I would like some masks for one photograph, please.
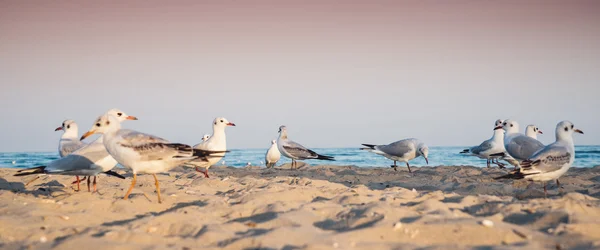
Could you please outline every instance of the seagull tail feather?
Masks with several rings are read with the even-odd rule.
[[[46,166],[41,166],[32,168],[24,169],[17,171],[18,173],[13,176],[25,176],[35,174],[41,174],[45,173],[45,170]],[[24,171],[30,171],[32,172],[22,172]],[[31,171],[32,169],[33,171]]]

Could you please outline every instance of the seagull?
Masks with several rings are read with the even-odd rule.
[[[537,135],[539,134],[543,134],[543,133],[537,126],[533,125],[528,125],[525,131],[526,131],[525,135],[532,138],[537,139]]]
[[[509,119],[504,121],[502,125],[495,128],[501,128],[505,131],[504,142],[506,153],[500,153],[491,155],[505,157],[507,154],[519,163],[518,165],[520,168],[520,163],[530,157],[536,152],[544,147],[542,143],[535,139],[527,136],[518,132],[519,130],[519,124],[515,121]]]
[[[145,173],[152,174],[154,178],[159,203],[161,203],[160,188],[156,173],[165,172],[173,168],[184,164],[192,160],[200,159],[207,162],[213,152],[202,150],[196,150],[188,145],[176,143],[171,143],[164,139],[151,135],[127,129],[121,129],[121,125],[116,117],[112,115],[101,115],[95,122],[91,129],[82,136],[82,139],[96,133],[102,134],[103,144],[110,155],[120,164],[133,171],[133,179],[129,188],[124,197],[127,200],[136,183],[138,173]]]
[[[291,169],[294,169],[294,165],[297,169],[297,160],[313,159],[322,160],[335,161],[334,157],[329,156],[321,155],[311,150],[306,148],[300,144],[288,139],[287,128],[282,125],[279,129],[278,133],[280,134],[277,141],[277,148],[281,154],[288,158],[292,159],[292,164]]]
[[[228,126],[236,126],[235,124],[230,122],[225,118],[221,117],[216,117],[213,122],[213,133],[205,142],[204,139],[207,135],[203,136],[203,142],[196,145],[192,148],[207,151],[226,151],[226,139],[225,128]],[[188,162],[186,165],[190,165],[195,167],[196,171],[200,172],[204,174],[206,178],[209,178],[208,169],[213,165],[219,162],[224,156],[224,154],[216,154],[209,158],[207,162],[200,159]],[[205,168],[205,172],[198,169],[201,167]]]
[[[272,140],[271,144],[272,144],[268,150],[265,156],[265,160],[266,166],[267,168],[271,168],[275,166],[275,165],[279,160],[281,156],[281,154],[278,149],[277,141],[276,140]]]
[[[527,180],[544,182],[544,194],[547,195],[546,181],[556,180],[557,187],[560,187],[559,177],[566,173],[573,163],[575,158],[575,151],[573,137],[573,132],[583,134],[583,131],[576,129],[571,121],[562,121],[556,125],[556,141],[546,146],[521,163],[521,168],[512,173],[502,176],[493,179],[527,179]]]
[[[55,131],[64,131],[64,132],[59,141],[59,145],[58,150],[60,157],[64,157],[75,151],[80,148],[86,145],[86,143],[79,140],[78,131],[78,125],[72,120],[65,120],[60,127],[56,128]]]
[[[79,140],[78,131],[78,126],[74,120],[65,120],[60,127],[56,128],[55,131],[64,131],[64,132],[59,141],[58,149],[59,155],[61,158],[66,156],[88,144]],[[77,183],[79,188],[80,178],[76,174],[76,179],[75,183]]]
[[[412,138],[400,140],[387,145],[361,144],[368,148],[361,148],[361,150],[365,150],[376,154],[381,155],[389,159],[394,161],[394,165],[390,165],[396,172],[397,170],[396,161],[405,162],[410,173],[412,173],[410,168],[409,161],[414,159],[422,155],[428,165],[428,148],[422,141],[421,143],[418,139]]]
[[[20,170],[15,176],[24,176],[34,174],[49,174],[72,175],[77,176],[77,180],[72,184],[77,184],[77,191],[80,191],[80,185],[79,175],[85,176],[89,176],[89,178],[85,177],[81,181],[88,179],[88,191],[90,191],[90,179],[94,175],[93,187],[95,192],[97,191],[96,182],[96,176],[101,173],[118,177],[124,179],[124,177],[112,171],[111,170],[117,165],[117,161],[110,156],[103,145],[102,137],[98,137],[94,142],[85,145],[79,149],[57,160],[51,162],[45,166],[38,167]],[[105,113],[113,115],[121,122],[127,120],[137,120],[136,117],[127,115],[123,112],[117,109],[112,109]],[[69,129],[69,123],[65,123],[66,126],[62,125],[68,130],[73,128],[72,123]],[[40,177],[39,176],[28,182],[27,185]]]
[[[486,159],[488,169],[490,166],[490,160],[493,164],[495,159],[497,161],[498,157],[494,157],[490,155],[494,154],[501,153],[505,152],[504,145],[504,131],[500,128],[496,128],[502,124],[503,120],[497,119],[495,123],[493,136],[489,139],[483,142],[479,145],[462,151],[461,154],[468,154],[476,156],[482,159]],[[495,162],[499,167],[503,167],[502,163]]]
[[[203,142],[207,141],[210,137],[210,135],[206,134],[202,137],[202,142]]]

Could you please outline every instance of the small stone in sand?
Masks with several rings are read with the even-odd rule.
[[[402,223],[400,222],[396,222],[394,225],[394,231],[400,230],[402,227]]]
[[[488,220],[483,220],[482,222],[481,220],[481,225],[485,226],[486,227],[490,228],[494,226],[494,223],[492,221]]]
[[[45,236],[41,236],[40,238],[40,242],[43,243],[47,242],[47,238]]]
[[[58,217],[60,217],[60,218],[66,221],[70,219],[69,217],[65,215],[62,215]]]

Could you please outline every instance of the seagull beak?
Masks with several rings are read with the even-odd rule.
[[[427,165],[430,164],[428,162],[428,158],[425,158]]]
[[[538,130],[538,134],[542,134],[544,133],[540,130]]]
[[[502,126],[498,126],[493,129],[495,130],[502,129],[503,127]]]
[[[581,134],[584,134],[584,132],[578,129],[576,129],[573,131]]]
[[[95,134],[96,131],[95,130],[91,130],[87,132],[79,139],[82,140],[83,140],[88,137],[94,134]]]
[[[128,116],[127,115],[126,120],[138,120],[138,118],[134,116]]]
[[[229,126],[237,126],[233,123],[230,122],[225,125]]]
[[[56,131],[63,130],[63,128],[61,127],[59,127],[54,130]]]

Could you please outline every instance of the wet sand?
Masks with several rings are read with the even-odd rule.
[[[211,167],[211,178],[205,179],[191,169],[177,168],[159,176],[163,203],[158,204],[152,175],[140,175],[129,201],[122,198],[131,182],[131,174],[117,169],[129,179],[123,180],[105,176],[99,176],[97,193],[89,193],[84,183],[80,192],[74,191],[73,176],[45,176],[26,187],[22,184],[34,177],[14,177],[15,169],[0,169],[0,248],[5,249],[194,249],[484,249],[600,249],[600,168],[573,168],[560,179],[563,188],[557,189],[555,183],[549,183],[547,200],[539,183],[530,185],[528,181],[496,181],[491,178],[504,174],[506,170],[460,166],[414,167],[411,175],[403,167],[396,172],[389,168],[360,168],[349,166],[309,166],[300,164],[300,170],[289,170],[289,163],[275,170],[258,167],[237,168]]]

